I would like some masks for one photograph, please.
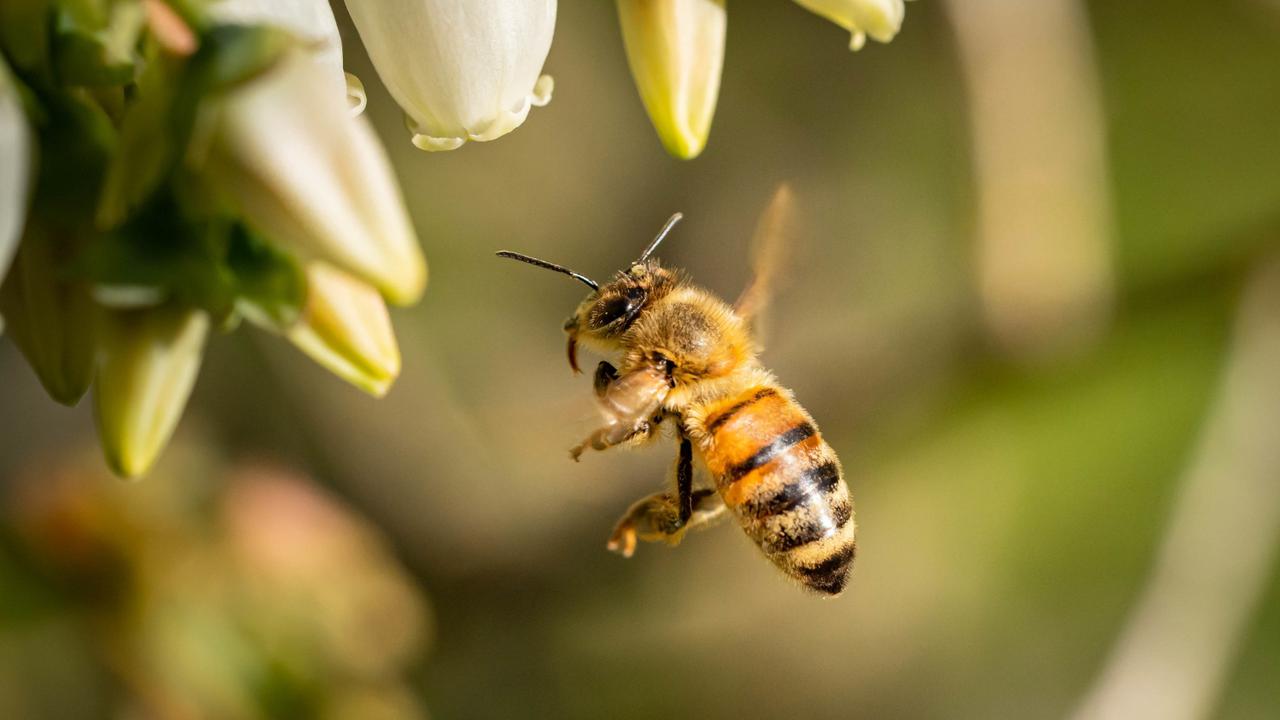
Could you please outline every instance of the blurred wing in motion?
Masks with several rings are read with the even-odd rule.
[[[784,183],[778,186],[758,222],[751,246],[753,276],[735,303],[734,309],[748,324],[759,343],[762,334],[760,316],[769,303],[782,275],[781,271],[788,241],[793,239],[795,226],[793,195],[788,184]]]

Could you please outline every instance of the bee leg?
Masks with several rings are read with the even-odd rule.
[[[686,524],[692,516],[694,505],[692,490],[693,469],[692,464],[692,450],[691,441],[686,437],[682,436],[679,451],[676,474],[677,478],[678,515],[681,526]]]
[[[601,361],[597,367],[594,376],[593,385],[595,394],[599,398],[604,398],[606,392],[610,384],[618,378],[618,373],[615,367],[606,361]]]
[[[664,378],[659,370],[646,365],[619,377],[616,369],[607,362],[600,362],[595,373],[594,386],[605,421],[603,425],[570,451],[571,457],[576,461],[588,447],[601,451],[625,442],[643,440],[653,435],[655,427],[662,417],[661,406],[670,386],[670,378]]]
[[[689,438],[682,438],[676,468],[676,493],[659,493],[643,499],[632,506],[615,527],[607,545],[609,549],[629,558],[634,552],[637,539],[649,541],[662,540],[673,545],[679,542],[689,529],[705,524],[719,516],[725,507],[713,490],[693,490],[692,446]]]
[[[649,419],[629,427],[621,423],[610,424],[595,431],[584,441],[570,450],[571,458],[575,461],[579,461],[581,454],[589,447],[598,451],[602,451],[619,444],[647,436],[654,431],[654,424]]]
[[[693,511],[687,521],[681,523],[679,498],[669,493],[658,493],[644,498],[632,505],[615,526],[607,544],[609,550],[629,558],[634,554],[638,539],[649,542],[662,541],[670,545],[678,544],[689,530],[705,527],[724,515],[727,508],[720,500],[715,490],[701,489],[689,493],[693,504]]]

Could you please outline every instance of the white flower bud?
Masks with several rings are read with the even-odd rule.
[[[556,0],[347,0],[347,7],[381,79],[405,113],[414,145],[424,150],[454,150],[468,141],[491,141],[521,126],[531,107],[548,103],[553,87],[552,78],[540,74],[551,44],[556,16]]]

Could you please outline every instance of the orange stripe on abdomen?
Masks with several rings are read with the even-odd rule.
[[[706,414],[705,435],[702,449],[708,462],[709,470],[720,480],[734,467],[746,463],[762,449],[768,446],[781,435],[803,423],[807,423],[808,419],[795,403],[772,388],[752,388],[737,397],[728,399]]]
[[[726,502],[732,506],[740,505],[779,462],[791,465],[800,456],[810,453],[823,444],[809,418],[797,404],[772,388],[752,388],[738,397],[727,400],[707,414],[707,431],[703,451],[707,464]]]

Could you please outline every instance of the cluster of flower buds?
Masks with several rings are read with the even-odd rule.
[[[174,431],[193,387],[210,332],[232,330],[244,320],[278,334],[333,372],[374,395],[384,394],[400,370],[400,357],[385,303],[413,304],[425,289],[426,265],[387,156],[367,120],[357,115],[364,103],[361,84],[343,73],[336,21],[325,0],[221,0],[210,2],[147,0],[6,0],[0,12],[0,290],[0,312],[9,334],[54,400],[76,405],[92,386],[101,443],[112,470],[127,478],[146,474]]]

